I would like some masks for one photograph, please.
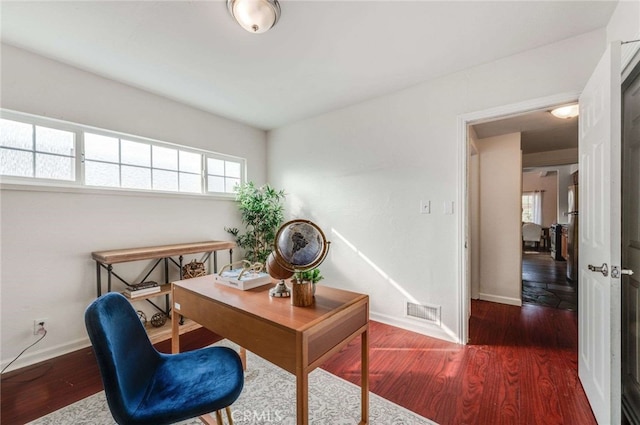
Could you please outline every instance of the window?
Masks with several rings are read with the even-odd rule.
[[[225,160],[211,157],[207,157],[207,190],[210,192],[220,192],[233,193],[235,186],[241,183],[242,168],[242,164],[237,161]]]
[[[232,194],[236,185],[244,182],[244,159],[186,147],[67,123],[3,111],[3,117],[0,121],[0,150],[1,156],[0,175],[20,179],[36,179],[63,180],[86,186],[138,190],[163,191],[199,194]],[[77,149],[84,154],[76,155]]]
[[[123,188],[196,193],[202,193],[202,154],[171,147],[166,147],[155,144],[85,132],[84,137],[85,159],[85,184],[92,186],[119,187]]]
[[[522,194],[522,222],[529,222],[538,224],[542,224],[542,193],[538,191],[536,192],[527,192]]]
[[[4,119],[0,119],[0,173],[7,176],[24,177],[72,181],[75,180],[76,140],[73,132],[37,125]]]

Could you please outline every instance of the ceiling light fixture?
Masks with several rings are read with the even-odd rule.
[[[569,119],[575,117],[579,115],[579,104],[571,104],[573,105],[568,105],[556,108],[550,111],[552,115],[558,118],[565,119]]]
[[[277,22],[280,16],[280,6],[277,0],[227,0],[227,6],[230,13],[240,25],[249,32],[254,33],[264,33],[274,26]]]

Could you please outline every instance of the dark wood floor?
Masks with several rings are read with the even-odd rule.
[[[523,303],[550,307],[568,310],[577,311],[577,287],[575,283],[567,279],[567,265],[566,261],[554,260],[551,256],[549,252],[536,252],[526,251],[523,254],[522,265],[522,299]]]
[[[435,339],[372,321],[370,335],[370,373],[371,391],[404,407],[443,425],[534,424],[571,424],[590,425],[596,423],[577,377],[577,325],[575,312],[528,305],[521,307],[474,301],[470,328],[471,344],[463,346]],[[47,362],[3,375],[1,386],[1,424],[22,424],[101,390],[101,384],[91,349],[85,349]],[[325,364],[323,368],[354,383],[359,383],[359,340],[355,340]],[[182,344],[190,349],[215,342],[216,336],[202,330],[182,339]],[[158,348],[168,353],[168,342]]]
[[[596,422],[577,376],[577,318],[575,312],[530,305],[519,307],[474,300],[470,328],[470,345],[462,346],[422,336],[400,329],[376,323],[372,323],[370,351],[370,373],[371,391],[443,425],[534,424],[566,424],[595,425]],[[355,383],[359,383],[357,341],[332,358],[323,368]]]

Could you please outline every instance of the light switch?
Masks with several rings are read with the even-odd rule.
[[[447,215],[452,215],[454,212],[454,201],[444,201],[444,214]]]
[[[420,201],[420,213],[423,214],[430,214],[430,201],[428,200],[422,200],[424,201]]]

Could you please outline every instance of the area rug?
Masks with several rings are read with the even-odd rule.
[[[295,424],[295,398],[296,388],[294,376],[252,353],[248,352],[244,389],[240,397],[231,407],[233,419],[236,425],[261,424],[276,424],[291,425]],[[321,369],[317,369],[309,374],[309,423],[313,425],[345,425],[358,424],[360,420],[360,387],[342,379]],[[103,391],[31,422],[35,425],[115,425],[108,408]],[[389,425],[437,425],[437,424],[370,392],[369,411],[370,424]],[[197,419],[180,422],[180,425],[198,425],[202,423]],[[227,340],[217,344],[238,348]]]

